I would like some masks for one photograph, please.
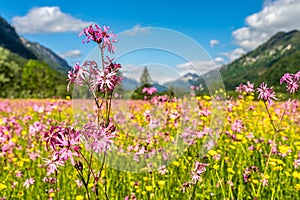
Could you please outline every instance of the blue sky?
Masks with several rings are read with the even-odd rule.
[[[278,31],[288,31],[296,29],[300,29],[300,23],[298,19],[300,18],[300,1],[296,0],[237,0],[225,1],[221,0],[203,1],[198,0],[190,1],[164,1],[160,0],[144,1],[139,0],[119,1],[96,1],[60,0],[36,0],[26,1],[22,4],[20,0],[2,0],[0,3],[0,15],[15,27],[19,34],[32,41],[36,41],[53,50],[64,57],[71,65],[75,62],[84,60],[89,53],[96,46],[92,44],[84,45],[80,42],[83,38],[78,37],[79,30],[85,25],[94,22],[103,25],[108,25],[117,33],[137,27],[161,27],[177,31],[186,35],[194,40],[201,45],[217,65],[225,64],[237,58],[241,55],[252,50],[265,41]],[[44,17],[44,12],[48,12],[48,17]],[[197,60],[193,60],[189,62],[197,62]]]

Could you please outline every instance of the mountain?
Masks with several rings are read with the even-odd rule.
[[[279,81],[281,76],[285,73],[289,72],[294,73],[300,69],[300,31],[295,30],[290,32],[280,32],[276,34],[272,37],[265,43],[261,45],[256,49],[244,55],[238,59],[227,65],[220,68],[220,72],[222,76],[225,86],[227,90],[232,90],[241,83],[248,81],[254,82],[257,87],[262,81],[270,85],[274,86],[275,89],[283,91],[285,88],[279,85]]]
[[[173,81],[168,82],[164,85],[167,85],[170,89],[170,87],[175,88],[182,88],[180,89],[190,90],[191,86],[199,86],[199,85],[204,83],[204,82],[203,78],[198,75],[194,73],[188,73],[184,75]]]
[[[123,79],[121,83],[122,88],[126,90],[133,90],[138,87],[139,83],[135,80],[130,78],[124,77],[123,78]]]
[[[15,53],[24,58],[29,59],[34,59],[39,60],[46,63],[47,64],[53,69],[61,72],[65,74],[71,67],[68,64],[68,63],[52,51],[49,49],[37,43],[31,42],[22,37],[21,37],[17,34],[15,30],[6,20],[1,17],[0,18],[0,47],[1,47],[8,50],[13,53]]]
[[[50,66],[55,70],[65,73],[71,69],[71,68],[65,60],[60,57],[48,48],[44,47],[38,43],[34,42],[31,42],[22,37],[20,38],[23,45],[27,47],[37,58],[37,59],[42,61],[46,63]]]
[[[66,62],[49,49],[37,43],[33,43],[18,35],[13,27],[2,18],[0,16],[0,94],[0,98],[46,98],[58,96],[63,97],[70,94],[66,92],[66,73],[70,68]]]
[[[27,59],[37,59],[33,52],[32,52],[24,46],[19,36],[16,32],[15,29],[0,16],[0,47],[2,47]]]

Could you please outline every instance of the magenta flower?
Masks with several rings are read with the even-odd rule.
[[[259,87],[258,89],[257,87],[257,90],[259,93],[258,99],[261,99],[268,102],[270,105],[272,102],[272,100],[277,100],[276,95],[275,97],[275,93],[272,88],[273,87],[269,88],[266,86],[268,85],[263,82]]]
[[[22,173],[21,171],[18,171],[15,176],[18,178],[21,178],[23,174]]]
[[[29,179],[26,179],[23,185],[25,188],[29,188],[31,186],[29,185],[33,185],[35,182],[35,180],[34,179],[30,177]]]
[[[73,69],[68,72],[68,81],[67,91],[69,91],[69,88],[71,83],[76,84],[81,86],[84,81],[86,80],[86,75],[87,77],[89,76],[89,72],[85,69],[81,67],[79,62],[78,62],[74,65]]]
[[[91,81],[91,89],[103,92],[107,91],[112,92],[115,88],[115,87],[121,83],[122,79],[121,77],[117,75],[118,69],[122,67],[120,66],[122,65],[114,63],[116,64],[110,63],[112,64],[108,65],[104,71],[93,71],[94,80]]]
[[[146,94],[151,95],[157,92],[157,89],[155,87],[145,88],[147,87],[143,88],[142,92],[144,93],[148,93]]]
[[[107,151],[108,150],[110,150],[113,145],[113,141],[112,139],[116,137],[115,132],[115,126],[111,123],[106,127],[103,125],[98,128],[97,129],[95,125],[89,124],[88,124],[84,126],[84,130],[81,131],[81,135],[83,135],[85,139],[86,148],[95,152],[96,153],[103,153]]]
[[[84,35],[86,36],[84,40],[83,39],[83,43],[87,42],[88,43],[92,40],[97,43],[103,45],[100,47],[104,48],[107,47],[109,52],[112,53],[114,53],[115,47],[111,44],[117,42],[115,34],[109,32],[109,27],[107,26],[99,26],[96,24],[91,24],[91,25],[84,29],[79,35],[80,36]]]
[[[80,144],[80,137],[79,132],[77,132],[72,128],[64,128],[58,126],[54,127],[51,127],[50,131],[45,134],[44,139],[46,142],[48,150],[49,148],[54,151],[54,157],[57,153],[58,155],[60,160],[64,161],[70,159],[71,162],[74,167],[75,163],[73,156],[79,156]],[[56,156],[52,159],[56,161]]]
[[[191,173],[191,178],[194,183],[195,183],[199,180],[201,179],[201,175],[206,171],[206,167],[209,165],[205,163],[201,163],[198,161],[197,160],[194,164],[195,166],[192,172]]]
[[[284,82],[288,83],[292,82],[293,76],[293,75],[289,73],[285,73],[281,78],[280,80],[280,84],[284,83]]]
[[[280,80],[280,84],[286,83],[287,85],[286,84],[287,91],[291,94],[296,93],[299,89],[300,72],[299,70],[296,74],[285,73],[281,78]]]
[[[241,120],[235,120],[231,127],[231,129],[235,132],[241,133],[243,128],[243,125]]]
[[[254,84],[253,84],[248,81],[247,80],[247,85],[241,83],[237,88],[236,86],[236,91],[240,93],[241,95],[244,91],[246,94],[249,94],[253,92],[254,92]]]

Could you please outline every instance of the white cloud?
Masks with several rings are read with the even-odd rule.
[[[210,47],[214,47],[215,45],[219,44],[219,41],[214,39],[212,40],[210,40]]]
[[[214,61],[219,64],[223,63],[224,62],[224,58],[220,57],[216,57],[215,59],[214,57]]]
[[[80,50],[72,50],[64,52],[58,55],[61,57],[64,58],[77,58],[81,56],[82,54]]]
[[[90,22],[86,22],[80,19],[78,19],[68,14],[62,12],[59,7],[55,6],[52,7],[46,6],[44,7],[37,7],[33,8],[24,16],[16,16],[12,19],[13,25],[18,33],[24,34],[45,33],[51,33],[74,32],[78,32],[82,30],[82,29],[90,24]]]
[[[247,51],[252,50],[256,48],[261,44],[265,42],[273,35],[280,31],[291,31],[296,29],[300,29],[300,0],[276,0],[274,1],[265,1],[263,9],[259,12],[251,15],[246,18],[246,26],[236,30],[232,34],[236,44],[241,48]]]
[[[235,60],[246,53],[246,51],[241,48],[237,48],[233,50],[228,52],[224,52],[220,53],[222,55],[228,58],[230,62],[234,61]]]
[[[124,31],[122,34],[123,35],[134,36],[138,34],[149,34],[149,29],[146,27],[142,27],[140,26],[142,25],[139,24],[135,25],[132,29]]]
[[[217,67],[213,61],[192,61],[194,62],[189,62],[176,65],[175,69],[176,68],[179,71],[180,75],[184,75],[190,72],[192,73],[196,73],[201,75],[216,68]]]

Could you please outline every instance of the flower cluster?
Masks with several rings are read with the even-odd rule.
[[[103,124],[102,123],[98,129],[94,124],[89,124],[85,125],[82,131],[79,131],[81,135],[83,135],[87,149],[92,151],[96,153],[103,153],[107,151],[108,150],[110,150],[113,144],[113,140],[112,140],[116,135],[115,130],[116,132],[116,126],[115,128],[114,124],[111,123],[107,126]]]
[[[206,167],[209,165],[205,163],[201,163],[198,161],[197,160],[194,164],[195,166],[192,172],[191,173],[192,178],[191,178],[194,183],[195,183],[201,179],[201,175],[206,171]]]
[[[118,84],[120,84],[122,80],[122,78],[117,75],[119,68],[121,68],[121,65],[119,64],[110,63],[105,69],[104,71],[100,70],[101,71],[94,71],[94,74],[91,75],[94,77],[93,81],[91,81],[91,89],[103,92],[107,91],[112,92]]]
[[[264,81],[259,87],[258,89],[257,87],[258,94],[259,92],[258,99],[261,99],[268,102],[270,105],[272,102],[272,100],[277,100],[275,93],[276,92],[274,92],[272,87],[268,88],[266,83],[265,85]]]
[[[48,176],[56,171],[58,166],[62,166],[66,160],[70,159],[71,162],[74,167],[75,165],[74,156],[77,157],[81,154],[79,154],[80,146],[80,137],[79,132],[76,132],[75,129],[71,128],[65,128],[58,126],[55,126],[51,127],[50,131],[46,132],[44,136],[44,140],[46,143],[48,150],[51,150],[52,154],[51,159],[45,159],[46,164],[48,172]]]
[[[155,87],[145,88],[147,87],[143,88],[142,92],[147,94],[150,95],[151,95],[157,92],[157,89]]]
[[[247,84],[243,84],[241,83],[237,88],[236,86],[236,91],[240,93],[241,94],[245,93],[248,94],[253,93],[254,91],[254,84],[249,82],[248,80]]]
[[[299,89],[300,75],[300,71],[296,72],[298,73],[293,74],[289,73],[285,73],[280,80],[280,84],[286,83],[287,85],[286,84],[287,91],[291,94],[296,93]]]
[[[255,166],[250,166],[252,167],[247,167],[244,171],[243,176],[244,182],[249,182],[250,176],[251,178],[251,173],[254,172],[259,172],[259,168]]]
[[[92,40],[98,44],[101,45],[102,43],[101,48],[105,48],[107,47],[109,52],[112,53],[114,52],[115,48],[112,44],[117,42],[115,34],[109,32],[110,27],[108,26],[100,26],[96,24],[91,24],[91,25],[85,28],[79,35],[80,36],[84,35],[86,36],[84,40],[83,39],[83,43],[85,42],[89,43],[91,39]]]

